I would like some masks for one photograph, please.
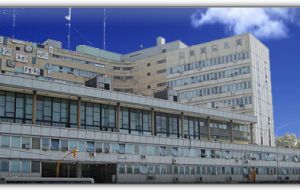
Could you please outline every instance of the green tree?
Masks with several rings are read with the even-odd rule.
[[[288,133],[283,136],[277,137],[276,140],[276,146],[279,147],[296,148],[300,148],[300,139],[297,139],[296,135],[291,133]]]

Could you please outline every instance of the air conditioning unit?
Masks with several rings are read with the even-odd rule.
[[[43,147],[42,145],[42,150],[50,150],[50,146],[48,145],[49,146],[45,145]]]
[[[96,148],[96,153],[101,153],[102,151],[102,149],[100,148]]]
[[[89,155],[91,157],[95,157],[96,155],[96,153],[94,152],[90,152]]]
[[[155,180],[157,178],[153,175],[148,175],[147,178],[147,180]]]
[[[176,159],[172,159],[172,164],[176,164],[177,160]]]
[[[146,159],[146,155],[141,155],[141,159]]]
[[[110,152],[108,148],[105,148],[105,153],[109,153]]]
[[[22,148],[26,149],[30,149],[32,147],[28,144],[24,144],[26,145],[22,145]]]

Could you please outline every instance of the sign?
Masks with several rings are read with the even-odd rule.
[[[12,49],[11,48],[3,47],[3,51],[2,54],[6,56],[11,56],[12,54]]]
[[[31,46],[25,46],[25,52],[31,53],[33,51],[33,47]]]
[[[24,66],[24,68],[23,72],[27,74],[36,75],[40,75],[40,70],[41,69],[27,66]]]
[[[7,60],[6,62],[6,66],[9,67],[15,67],[15,62],[12,60]]]
[[[43,59],[48,59],[49,57],[49,53],[42,51],[37,51],[37,57]]]
[[[0,37],[0,44],[3,44],[4,40],[4,39],[1,35]]]
[[[12,39],[12,42],[17,44],[21,44],[25,45],[25,42],[20,40],[14,39]]]
[[[26,55],[24,55],[16,53],[16,61],[26,63],[28,63],[28,56]]]

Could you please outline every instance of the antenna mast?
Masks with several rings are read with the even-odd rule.
[[[14,39],[15,35],[15,31],[16,21],[16,11],[14,7],[13,12],[13,32],[12,36]]]
[[[71,8],[69,8],[68,16],[65,17],[65,18],[68,22],[67,27],[68,25],[68,37],[67,35],[68,43],[68,49],[70,49],[71,34]]]
[[[106,47],[106,10],[104,7],[104,10],[103,15],[104,13],[103,18],[103,48],[105,51]]]

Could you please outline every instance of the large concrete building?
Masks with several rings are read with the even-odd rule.
[[[2,72],[9,71],[24,73],[24,68],[32,67],[38,69],[38,75],[49,78],[58,79],[83,83],[87,80],[96,76],[111,77],[112,90],[116,91],[133,93],[146,96],[154,96],[155,92],[167,89],[175,89],[178,93],[178,101],[184,103],[240,113],[255,115],[259,120],[254,126],[254,143],[271,146],[275,146],[271,83],[270,64],[268,48],[250,34],[244,34],[200,44],[189,46],[180,41],[166,43],[162,37],[158,37],[155,46],[124,55],[82,45],[77,46],[75,52],[63,49],[61,42],[50,40],[40,44],[1,37],[0,41],[5,47],[2,51],[2,61],[1,68]]]
[[[0,36],[0,59],[1,63],[0,86],[0,176],[24,176],[51,177],[55,176],[55,165],[68,152],[74,149],[79,149],[78,158],[67,157],[62,163],[59,177],[92,177],[97,182],[117,182],[121,183],[148,182],[226,182],[230,181],[247,182],[250,169],[256,167],[259,181],[293,180],[298,182],[300,173],[299,150],[272,147],[274,143],[272,103],[270,76],[270,65],[268,49],[250,34],[244,34],[189,47],[180,41],[165,43],[165,39],[158,37],[156,46],[123,55],[87,46],[78,45],[75,52],[63,49],[61,43],[53,40],[48,40],[42,44],[33,43]],[[152,96],[167,98],[172,100],[157,99]]]

